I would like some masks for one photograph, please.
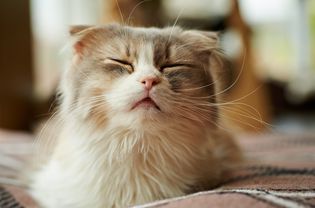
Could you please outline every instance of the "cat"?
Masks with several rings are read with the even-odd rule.
[[[239,151],[231,136],[218,128],[220,114],[218,100],[219,85],[218,76],[224,69],[225,58],[219,47],[218,35],[213,32],[193,30],[185,30],[179,27],[155,28],[144,28],[111,24],[100,26],[74,26],[71,30],[73,54],[70,65],[63,75],[60,86],[60,106],[55,116],[46,124],[51,138],[45,138],[45,133],[41,136],[39,144],[41,164],[34,172],[29,183],[30,192],[43,208],[81,208],[126,207],[182,195],[215,186],[222,180],[223,171],[239,161]]]

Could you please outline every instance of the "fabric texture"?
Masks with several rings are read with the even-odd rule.
[[[15,196],[12,196],[10,192],[5,189],[1,187],[0,188],[0,207],[3,208],[23,208],[23,206],[13,197]]]
[[[262,208],[285,207],[315,207],[315,134],[265,134],[261,135],[241,135],[236,138],[241,148],[246,162],[241,166],[226,174],[225,180],[220,185],[209,191],[200,192],[178,198],[168,199],[138,206],[136,208],[148,208],[155,207],[170,208],[181,207],[185,208],[192,207],[206,208],[211,207],[219,207],[248,208],[255,207]],[[2,163],[7,164],[7,162],[1,161],[1,158],[10,158],[17,165],[23,163],[23,157],[16,151],[8,153],[8,148],[14,150],[18,147],[26,155],[30,152],[26,150],[31,146],[31,140],[20,134],[1,134],[0,130],[0,178],[5,175],[13,176]],[[13,185],[3,185],[0,189],[0,208],[8,208],[24,207],[37,208],[35,202],[27,195],[26,191]]]

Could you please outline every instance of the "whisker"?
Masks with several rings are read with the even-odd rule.
[[[253,90],[247,94],[237,99],[230,101],[228,101],[232,103],[235,102],[245,99],[247,97],[248,97],[253,94],[258,90],[261,88],[262,84],[261,85],[257,87]]]
[[[118,8],[120,15],[122,23],[122,24],[126,24],[124,22],[124,18],[119,4],[118,1],[119,0],[115,0],[117,8]]]
[[[172,27],[169,37],[167,42],[169,42],[171,38],[172,37],[173,31],[179,19],[179,18],[181,15],[184,9],[183,7],[178,14]]]
[[[192,88],[179,89],[179,92],[183,92],[188,91],[198,90],[203,88],[211,86],[215,84],[215,82],[212,82],[212,83],[198,87]]]
[[[208,113],[209,113],[213,116],[219,117],[221,116],[226,117],[244,124],[251,127],[256,130],[258,130],[258,128],[253,125],[250,124],[238,119],[228,117],[228,116],[220,114],[220,116],[217,116],[216,111],[214,114],[214,111],[205,107],[212,107],[216,106],[239,115],[240,116],[248,118],[260,123],[264,125],[264,126],[269,129],[274,127],[270,124],[264,121],[263,120],[260,114],[256,109],[249,105],[242,103],[237,103],[238,98],[232,102],[218,103],[200,102],[192,102],[189,95],[188,98],[185,96],[181,96],[179,100],[173,100],[170,102],[178,104],[185,103],[189,103],[190,106],[188,108],[192,109],[193,107],[193,112],[199,114],[201,111],[202,115],[198,115],[204,117],[203,114]],[[250,114],[253,113],[246,110],[237,108],[236,112],[234,107],[234,110],[232,105],[237,105],[237,104],[246,106],[253,110],[257,113],[258,117],[258,119],[254,114]],[[202,97],[192,97],[195,98],[204,98]],[[185,110],[187,110],[186,106]]]
[[[243,72],[245,63],[246,55],[246,51],[244,48],[244,55],[242,64],[241,69],[233,83],[228,87],[217,93],[212,96],[216,96],[222,94],[226,92],[236,85],[236,84],[239,80],[241,76],[241,75]]]
[[[149,1],[153,1],[151,0],[144,0],[140,2],[135,5],[129,14],[127,20],[128,25],[130,25],[130,20],[132,19],[130,19],[137,7],[138,7],[142,4]]]
[[[250,105],[243,103],[238,102],[234,102],[230,104],[235,106],[233,106],[233,108],[237,107],[242,106],[248,107],[250,109],[246,109],[242,108],[238,110],[243,110],[249,114],[249,115],[253,116],[258,116],[259,119],[262,119],[262,117],[259,111],[255,108]],[[223,105],[223,107],[229,107],[228,103],[227,105]],[[254,112],[254,113],[253,113],[250,111],[248,110],[253,110]],[[255,113],[256,113],[256,115],[254,114]]]
[[[263,124],[270,127],[274,127],[272,125],[267,122],[263,121],[265,120],[254,118],[256,117],[245,114],[244,113],[235,111],[235,109],[231,109],[225,108],[223,107],[225,111],[229,112],[234,113],[242,117],[248,118],[258,122],[259,123]]]

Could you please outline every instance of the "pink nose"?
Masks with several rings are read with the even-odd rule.
[[[160,81],[158,77],[145,77],[140,80],[140,81],[143,85],[144,83],[144,85],[147,90],[149,90],[155,85],[159,83]]]

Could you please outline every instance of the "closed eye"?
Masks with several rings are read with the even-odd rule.
[[[104,61],[108,62],[112,62],[117,64],[122,65],[127,68],[129,72],[133,72],[134,69],[132,64],[127,61],[119,59],[113,58],[109,58]]]
[[[166,69],[170,68],[185,67],[191,67],[194,65],[190,64],[188,64],[184,63],[186,64],[180,63],[173,63],[175,64],[170,64],[162,65],[160,68],[160,69],[162,72]]]
[[[117,62],[121,64],[126,65],[132,66],[132,64],[127,61],[113,58],[108,58],[111,60],[115,62]]]

